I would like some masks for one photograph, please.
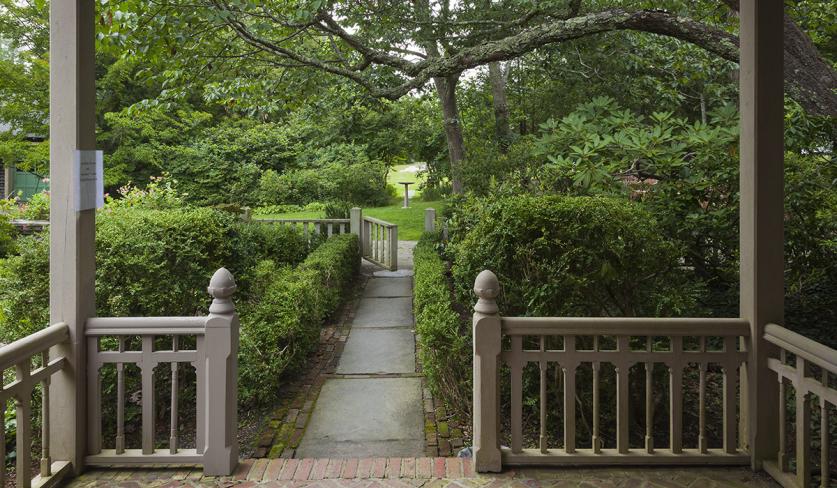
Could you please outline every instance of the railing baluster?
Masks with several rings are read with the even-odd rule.
[[[116,454],[123,454],[125,449],[124,425],[125,419],[124,410],[125,412],[125,389],[124,374],[125,364],[121,362],[116,363],[117,377],[117,418],[115,448]],[[120,353],[125,353],[125,337],[121,336],[118,339],[119,342],[118,349]]]
[[[621,359],[619,362],[614,364],[616,370],[617,384],[617,449],[620,454],[628,454],[629,446],[629,375],[630,365],[627,359]],[[625,355],[629,350],[629,338],[626,336],[619,336],[617,340],[619,355]]]
[[[682,453],[682,366],[679,359],[682,355],[682,337],[675,336],[671,338],[671,348],[673,356],[672,362],[669,366],[670,386],[670,448],[673,453],[678,454]]]
[[[699,370],[699,424],[698,447],[700,453],[706,454],[708,449],[706,433],[706,378],[708,366],[708,362],[702,361],[698,364]],[[699,348],[700,353],[706,353],[706,338],[702,335],[699,339],[700,343]]]
[[[178,397],[179,393],[178,388],[178,368],[179,364],[176,362],[171,362],[171,384],[170,431],[169,448],[170,454],[176,454],[178,451]],[[177,353],[178,349],[178,335],[172,336],[172,351]]]
[[[522,369],[523,365],[522,350],[522,336],[511,336],[511,343],[510,365],[511,375],[511,448],[514,453],[518,453],[522,452],[522,399],[523,394],[522,381]]]
[[[100,344],[99,337],[88,337],[88,353],[92,359],[88,361],[88,381],[87,394],[88,402],[87,406],[88,412],[88,449],[91,454],[97,454],[101,453],[102,447],[102,424],[101,393],[102,389],[101,366],[96,359],[100,350]]]
[[[647,453],[651,455],[654,451],[653,436],[653,417],[654,413],[653,408],[653,362],[648,361],[644,363],[645,375],[645,421],[646,425],[645,442],[645,448]],[[646,352],[653,353],[653,338],[649,335],[646,339]]]
[[[142,387],[141,391],[142,429],[142,451],[143,455],[149,455],[154,453],[155,443],[154,386],[154,363],[152,357],[154,336],[147,335],[142,337],[142,362],[140,363]]]
[[[576,448],[576,427],[575,404],[576,382],[576,365],[573,363],[563,365],[562,369],[564,377],[564,448],[566,453],[574,453]],[[575,336],[564,336],[564,342],[565,352],[572,354],[576,350]]]
[[[829,418],[828,405],[825,397],[821,395],[819,399],[820,401],[820,432],[821,440],[820,444],[821,456],[820,462],[821,472],[821,488],[828,488],[830,483],[830,457],[829,452],[830,448],[829,433]],[[829,381],[828,371],[823,368],[821,382],[824,389],[829,388]]]
[[[31,435],[31,392],[29,382],[31,366],[31,361],[28,357],[24,362],[18,363],[15,367],[16,380],[25,385],[23,392],[15,397],[16,417],[16,484],[18,488],[29,488],[31,483],[31,448],[32,444]]]
[[[540,336],[540,342],[539,351],[542,353],[539,358],[540,382],[540,399],[539,403],[540,411],[540,428],[539,445],[541,453],[547,453],[547,400],[547,363],[543,354],[545,350],[545,336]]]
[[[738,368],[739,364],[728,361],[723,366],[723,435],[724,451],[731,454],[737,452],[738,443],[737,438],[737,426],[736,409],[738,374]],[[736,352],[736,338],[732,337],[724,337],[724,350],[728,356]]]
[[[593,399],[593,405],[592,434],[591,443],[594,454],[599,454],[601,451],[601,443],[599,437],[599,423],[600,419],[599,404],[599,398],[600,392],[599,383],[600,361],[592,361]],[[594,343],[593,348],[597,353],[599,350],[599,337],[594,335]]]
[[[700,454],[706,454],[708,450],[708,443],[706,435],[706,379],[708,364],[703,361],[699,363],[699,426],[698,447]],[[724,434],[726,440],[726,431]]]
[[[306,222],[303,222],[303,231],[304,239],[307,241],[309,241],[309,224],[306,220]]]
[[[779,429],[778,433],[779,447],[777,458],[777,463],[782,472],[788,472],[789,466],[787,452],[787,435],[786,430],[787,420],[786,416],[787,408],[787,402],[786,383],[784,378],[781,374],[777,374],[779,384],[778,388],[779,394],[779,407],[778,411],[779,417]],[[787,354],[784,349],[780,349],[780,364],[787,364]]]
[[[50,398],[49,394],[50,376],[46,376],[41,382],[42,394],[41,419],[41,448],[40,471],[40,477],[45,478],[51,476],[50,435],[50,425],[49,421],[50,409]],[[48,351],[41,352],[42,367],[46,368],[49,362],[49,356]]]
[[[205,337],[200,334],[196,339],[196,359],[193,365],[195,369],[196,379],[196,421],[197,425],[196,436],[196,452],[203,455],[205,448],[205,440],[206,388],[207,380],[206,376]]]
[[[6,449],[5,426],[5,414],[7,407],[7,401],[5,396],[0,395],[0,411],[2,411],[4,415],[4,421],[2,426],[0,426],[0,460],[2,460],[2,467],[0,467],[0,487],[5,487],[5,469]],[[2,393],[3,387],[2,376],[3,372],[0,370],[0,393]]]
[[[334,228],[334,224],[330,222],[326,224],[327,229],[327,233],[328,237],[331,237],[333,234]]]
[[[796,412],[796,473],[797,483],[800,488],[809,488],[811,484],[811,471],[810,467],[811,459],[811,402],[810,393],[806,391],[803,382],[807,372],[807,364],[804,358],[796,356],[796,372],[797,376],[795,384]]]

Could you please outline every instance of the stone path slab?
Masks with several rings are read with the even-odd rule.
[[[373,278],[369,279],[363,293],[363,298],[381,298],[408,297],[412,297],[412,279],[408,277],[396,277],[392,278]]]
[[[376,374],[399,373],[415,373],[415,337],[413,331],[407,328],[395,329],[383,329],[359,328],[352,331],[348,338],[337,369],[337,374]]]
[[[324,384],[304,437],[297,451],[297,457],[411,457],[424,450],[421,378],[366,378],[361,379],[331,379]]]
[[[413,327],[412,304],[412,297],[398,297],[396,298],[365,298],[361,300],[351,325],[354,328],[375,327],[379,328],[404,327]]]

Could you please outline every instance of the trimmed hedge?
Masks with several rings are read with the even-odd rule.
[[[241,344],[239,356],[239,401],[243,405],[260,403],[260,396],[279,387],[283,374],[296,370],[302,365],[307,355],[317,344],[322,323],[326,318],[335,313],[359,270],[360,263],[358,237],[352,234],[341,234],[328,239],[295,268],[278,266],[273,260],[263,260],[256,268],[252,290],[252,299],[241,308]]]
[[[189,208],[162,210],[150,210],[142,208],[110,207],[98,213],[96,234],[97,256],[96,284],[97,312],[98,316],[187,316],[205,313],[211,299],[205,292],[209,279],[217,268],[226,266],[233,272],[239,285],[239,291],[234,298],[239,305],[249,297],[251,278],[259,261],[270,258],[279,265],[298,264],[308,252],[306,239],[298,232],[279,226],[241,223],[227,213],[208,208]],[[41,329],[48,323],[49,285],[49,232],[45,232],[18,239],[18,254],[10,256],[0,267],[0,339],[12,341]]]
[[[438,233],[425,233],[414,248],[414,311],[422,370],[435,397],[440,399],[451,409],[456,409],[466,418],[470,417],[472,376],[471,367],[471,336],[469,322],[456,311],[448,278],[447,267],[437,250],[439,239]]]
[[[451,244],[447,250],[454,263],[452,271],[458,302],[474,303],[473,286],[476,277],[483,269],[490,269],[498,276],[502,291],[498,299],[501,312],[508,316],[685,316],[701,313],[696,300],[706,291],[692,271],[681,266],[682,249],[665,238],[661,228],[651,215],[638,204],[612,198],[514,195],[496,198],[476,199],[466,202],[452,219]]]

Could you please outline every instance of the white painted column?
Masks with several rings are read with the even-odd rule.
[[[70,341],[53,349],[52,356],[65,355],[70,365],[53,378],[50,388],[50,423],[52,431],[52,454],[54,459],[71,461],[76,474],[83,470],[86,451],[86,362],[84,331],[86,318],[95,315],[95,211],[74,212],[73,206],[74,197],[72,179],[75,150],[95,150],[95,56],[94,19],[95,9],[93,0],[60,1],[50,2],[50,179],[51,183],[50,234],[50,321],[54,323],[62,321],[69,325]]]
[[[779,0],[741,0],[740,5],[740,114],[741,118],[740,167],[740,315],[751,323],[751,360],[746,374],[747,399],[741,414],[747,416],[748,444],[754,469],[760,469],[764,460],[776,457],[778,446],[778,384],[775,375],[767,369],[767,358],[775,349],[762,339],[765,325],[771,322],[782,324],[783,320],[784,285],[783,230],[784,113],[783,96],[783,2]]]

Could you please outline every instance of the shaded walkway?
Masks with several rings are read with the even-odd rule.
[[[296,453],[296,458],[373,457],[414,457],[423,455],[425,443],[424,439],[421,378],[416,372],[414,323],[412,313],[412,243],[402,242],[399,251],[399,270],[394,272],[383,271],[364,265],[364,272],[370,275],[351,325],[351,330],[334,376],[324,383],[304,435]]]

